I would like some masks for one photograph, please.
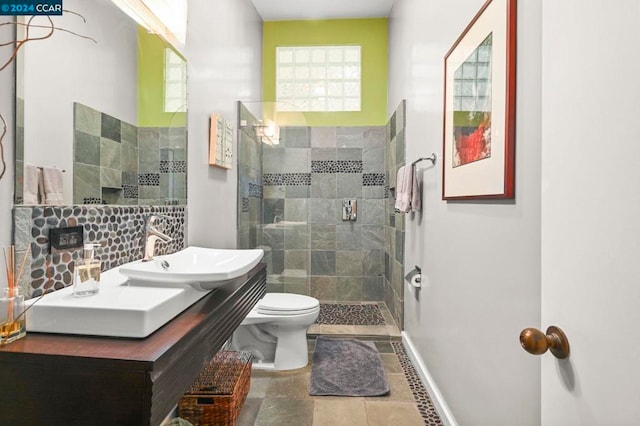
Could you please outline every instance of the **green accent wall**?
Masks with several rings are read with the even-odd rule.
[[[365,19],[317,20],[295,21],[266,21],[263,25],[263,102],[274,102],[276,98],[276,47],[281,46],[346,45],[360,45],[362,58],[361,112],[333,112],[277,113],[277,117],[273,117],[273,113],[265,111],[265,118],[273,118],[280,125],[339,126],[378,126],[386,124],[388,69],[388,18],[383,18]]]
[[[144,27],[138,26],[138,68],[138,127],[184,127],[186,122],[186,112],[164,113],[164,71],[165,49],[171,46],[155,34],[150,34]]]

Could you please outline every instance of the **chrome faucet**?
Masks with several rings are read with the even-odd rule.
[[[145,225],[145,242],[143,262],[149,261],[153,259],[155,250],[155,244],[158,240],[166,243],[170,243],[173,239],[167,235],[163,233],[156,228],[157,221],[159,220],[159,217],[155,215],[151,215],[147,217]]]

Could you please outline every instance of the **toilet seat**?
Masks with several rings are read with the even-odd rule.
[[[268,293],[256,304],[256,312],[265,315],[276,315],[280,316],[297,315],[305,314],[314,312],[319,309],[319,303],[317,299],[307,296],[295,294],[281,293]]]

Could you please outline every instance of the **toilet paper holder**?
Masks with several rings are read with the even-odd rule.
[[[408,273],[404,277],[406,281],[415,287],[420,287],[421,281],[421,269],[420,267],[416,265],[413,270],[412,270]]]

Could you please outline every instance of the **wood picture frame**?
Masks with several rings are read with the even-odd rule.
[[[515,108],[516,72],[516,0],[488,0],[461,34],[445,57],[444,82],[443,181],[442,200],[507,199],[515,198]]]

